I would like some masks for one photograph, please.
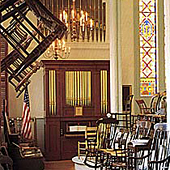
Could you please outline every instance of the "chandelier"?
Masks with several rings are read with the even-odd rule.
[[[65,44],[65,40],[61,39],[63,40],[56,39],[49,47],[44,54],[44,57],[49,59],[52,58],[56,59],[57,60],[59,58],[63,59],[67,59],[69,57],[70,53],[70,47],[66,47]]]
[[[107,3],[102,0],[61,0],[53,1],[55,0],[50,0],[45,4],[48,9],[58,18],[67,26],[67,31],[65,32],[65,36],[62,38],[65,40],[55,40],[55,41],[47,50],[45,54],[46,57],[48,58],[52,57],[56,59],[60,58],[65,59],[69,57],[70,53],[70,47],[66,47],[67,42],[105,42],[106,36],[106,4]],[[44,0],[41,0],[41,1],[45,3]]]
[[[76,0],[72,0],[72,9],[64,8],[66,9],[61,10],[59,19],[64,22],[68,28],[66,33],[65,35],[65,39],[67,40],[70,33],[70,37],[71,41],[79,41],[80,37],[84,41],[86,37],[88,41],[94,32],[94,20],[90,14],[90,13],[85,10],[86,9],[81,9],[82,3],[81,5],[81,1],[79,1],[80,5],[79,3],[80,7],[78,8],[76,8]],[[70,14],[69,11],[70,11],[71,11]],[[69,14],[68,16],[68,12]]]
[[[55,1],[53,0],[49,0],[47,5],[47,3],[46,2],[46,6],[51,10],[54,15],[55,16],[61,20],[67,27],[68,28],[65,34],[65,41],[68,42],[98,42],[105,42],[106,32],[106,2],[103,1],[105,0],[59,0]]]

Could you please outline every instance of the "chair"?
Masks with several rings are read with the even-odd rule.
[[[87,140],[87,147],[86,156],[84,162],[84,164],[91,168],[95,168],[96,169],[100,167],[102,168],[104,159],[101,154],[103,149],[108,149],[112,147],[113,145],[114,137],[115,139],[116,130],[118,122],[116,119],[112,118],[109,118],[105,117],[107,118],[102,118],[97,121],[97,138],[92,140]]]
[[[131,162],[132,163],[128,164],[128,169],[137,169],[156,170],[168,170],[170,166],[169,167],[170,161],[170,130],[169,132],[167,123],[157,123],[154,128],[154,133],[153,137],[149,151],[149,153],[147,154],[140,150],[137,157],[131,156],[129,156],[129,160],[133,160],[138,163],[136,163],[136,167],[132,167],[129,165],[135,164]],[[130,154],[130,151],[129,152]]]
[[[151,109],[149,106],[148,108],[144,100],[142,99],[138,99],[140,100],[135,100],[139,107],[141,115],[142,114],[151,114]]]
[[[85,132],[85,140],[83,141],[78,141],[78,157],[80,160],[80,156],[84,156],[86,155],[86,151],[88,147],[87,145],[87,141],[91,141],[92,143],[92,141],[97,142],[95,141],[97,138],[97,127],[86,127]]]
[[[130,112],[131,114],[132,108],[132,100],[134,96],[135,95],[129,95],[126,97],[125,106],[125,112]]]
[[[164,93],[160,93],[158,102],[157,103],[157,107],[156,114],[161,115],[166,115],[167,113],[167,105],[166,96],[166,92],[162,92]],[[165,119],[164,122],[166,119],[165,117]]]
[[[13,162],[11,158],[9,157],[8,152],[5,146],[1,146],[0,149],[0,163],[2,166],[4,170],[13,170]]]
[[[150,121],[142,121],[138,120],[134,126],[131,132],[131,138],[130,140],[140,139],[142,138],[146,138],[150,136],[151,134],[151,129],[152,125]]]
[[[18,142],[28,142],[28,143],[33,145],[36,146],[37,144],[37,122],[35,117],[31,118],[31,127],[32,139],[24,139],[21,137],[20,137],[20,141]],[[20,136],[21,136],[21,128],[23,119],[20,117],[12,118],[14,117],[10,118],[9,119],[9,125],[11,133],[14,133],[19,135]]]
[[[121,128],[120,130],[116,132],[115,138],[113,144],[113,149],[116,150],[121,150],[119,149],[123,150],[126,150],[127,144],[126,146],[129,135],[129,130],[125,128]]]
[[[62,22],[57,18],[38,0],[25,0],[20,1],[16,0],[0,0],[1,8],[0,33],[8,42],[14,49],[14,50],[7,55],[1,62],[1,72],[6,71],[9,76],[8,80],[14,87],[17,93],[17,97],[19,97],[26,87],[30,82],[28,79],[30,78],[32,74],[36,72],[42,64],[36,61],[45,51],[56,38],[61,39],[64,35],[67,29],[63,22]],[[37,17],[37,27],[34,22],[30,14],[31,13]],[[42,33],[41,28],[46,28],[46,34]],[[35,46],[31,46],[32,43]]]
[[[107,155],[105,157],[106,160],[105,161],[103,166],[105,166],[107,170],[108,169],[112,169],[117,168],[125,169],[127,165],[126,166],[127,158],[126,153],[127,147],[127,143],[129,135],[129,130],[125,128],[121,128],[116,134],[113,143],[114,144],[112,148],[111,149],[107,149],[103,150],[103,155]]]
[[[116,148],[116,147],[109,150],[105,150],[104,153],[107,155],[106,158],[107,159],[105,165],[106,165],[108,169],[127,169],[128,165],[128,148],[131,143],[131,141],[138,139],[144,138],[148,138],[150,135],[151,126],[151,122],[149,121],[137,121],[136,124],[130,133],[126,130],[128,129],[122,129],[122,136],[120,134],[119,136],[121,137],[117,140],[122,141],[124,140],[123,144],[122,142],[119,143],[120,147]],[[116,135],[115,139],[115,143],[117,142]],[[126,138],[126,140],[123,136],[128,136]],[[119,131],[118,133],[120,133]]]
[[[132,102],[134,95],[128,95],[125,102],[125,113],[129,114],[127,115],[126,114],[127,127],[128,125],[128,122],[130,127],[131,129],[131,118],[132,106]],[[127,116],[129,116],[129,123],[128,121],[128,120]]]
[[[110,114],[114,115],[119,122],[119,125],[117,126],[121,127],[130,128],[132,127],[131,122],[131,118],[132,104],[133,96],[135,95],[129,95],[126,97],[125,104],[125,111],[121,113],[122,112],[116,113],[112,113]]]
[[[160,93],[156,93],[158,94],[153,95],[150,102],[150,108],[152,113],[156,113],[159,109],[159,105],[160,97],[161,97]]]

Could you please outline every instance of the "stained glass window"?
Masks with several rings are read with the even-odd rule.
[[[156,34],[156,21],[157,23],[156,16],[156,0],[139,0],[139,25],[140,45],[140,95],[143,96],[151,96],[157,92],[157,52],[156,47],[157,49]]]

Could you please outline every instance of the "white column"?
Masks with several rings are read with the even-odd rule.
[[[170,127],[170,0],[166,0],[164,1],[165,15],[165,62],[166,74],[165,72],[166,76],[166,85],[167,89],[166,87],[167,95],[167,122]]]
[[[109,3],[109,9],[110,27],[110,97],[111,109],[111,113],[117,112],[118,110],[118,58],[118,30],[117,23],[118,25],[117,14],[117,0],[110,0]]]
[[[117,31],[118,47],[118,53],[117,58],[118,64],[117,68],[118,72],[117,77],[118,75],[117,81],[118,79],[118,93],[117,91],[118,95],[117,93],[118,97],[118,111],[121,112],[122,112],[122,108],[123,110],[122,105],[122,44],[121,29],[121,0],[118,0],[117,4],[118,3],[117,9],[118,9],[117,17],[118,23],[117,21],[118,28],[117,26]]]

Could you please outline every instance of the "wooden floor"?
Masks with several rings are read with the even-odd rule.
[[[45,161],[45,170],[74,170],[74,165],[72,161],[70,160],[65,160],[63,161]]]

